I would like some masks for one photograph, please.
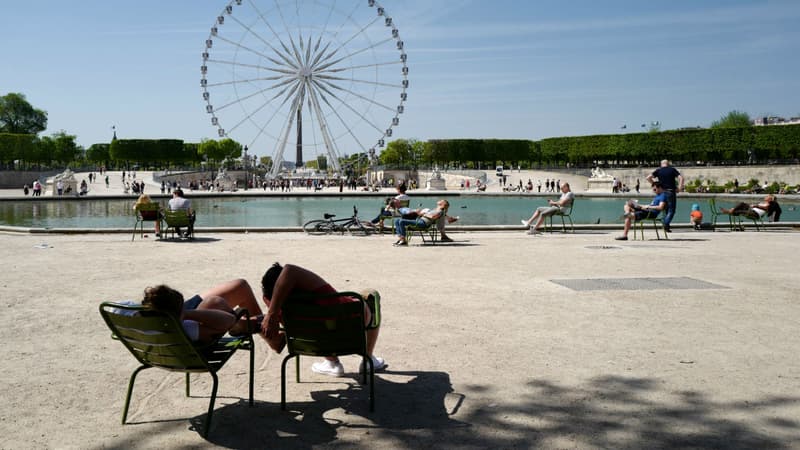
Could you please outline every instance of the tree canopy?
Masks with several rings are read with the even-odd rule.
[[[24,95],[19,93],[10,93],[0,98],[0,133],[21,134],[30,134],[35,135],[43,131],[47,128],[47,113],[42,110],[34,108],[26,99]]]
[[[752,126],[752,122],[748,113],[742,111],[734,110],[727,114],[711,124],[711,128],[739,128]]]

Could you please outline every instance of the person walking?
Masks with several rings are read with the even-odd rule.
[[[665,159],[661,161],[660,167],[647,176],[647,180],[652,183],[658,180],[666,195],[667,202],[665,216],[663,220],[664,228],[666,232],[671,232],[670,224],[675,214],[676,208],[676,194],[684,189],[684,179],[678,170],[672,167],[669,160]]]

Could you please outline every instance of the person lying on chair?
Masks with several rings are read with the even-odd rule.
[[[449,201],[442,199],[437,202],[437,207],[434,209],[419,209],[412,211],[401,218],[395,220],[395,229],[398,239],[393,245],[398,246],[407,246],[407,227],[410,225],[421,227],[426,227],[435,223],[439,224],[440,220],[446,218],[446,214],[449,207]],[[442,233],[442,242],[451,242],[450,238]],[[457,220],[457,218],[447,219],[451,222]],[[444,229],[443,222],[440,231]]]
[[[653,182],[653,189],[656,195],[650,205],[640,206],[636,201],[629,201],[625,203],[623,216],[625,221],[623,235],[615,238],[617,240],[628,240],[627,236],[633,221],[638,221],[646,219],[653,219],[658,217],[659,213],[665,209],[667,205],[667,197],[664,190],[659,182]]]
[[[268,308],[261,327],[263,336],[271,348],[279,354],[286,344],[284,332],[280,330],[282,308],[284,303],[294,294],[333,294],[337,292],[330,284],[321,277],[310,270],[294,265],[289,264],[282,266],[276,262],[264,274],[262,280],[263,299]],[[375,371],[384,369],[387,365],[382,358],[374,356],[374,350],[379,333],[379,325],[371,328],[372,318],[372,313],[369,306],[365,304],[364,317],[367,328],[366,337],[366,347],[368,355],[372,358]],[[330,376],[340,377],[344,375],[344,368],[337,357],[328,357],[323,361],[312,364],[312,368],[314,372]],[[349,297],[330,297],[319,300],[321,305],[329,305],[355,302],[359,300]]]
[[[181,320],[184,330],[192,341],[211,342],[221,337],[227,332],[235,336],[258,331],[263,318],[261,309],[250,286],[245,280],[237,279],[215,286],[201,294],[195,295],[185,301],[181,293],[165,285],[161,285],[145,288],[142,304],[152,309],[170,314]],[[243,318],[237,321],[235,307],[246,308],[251,318],[249,323]]]
[[[774,196],[772,194],[765,196],[762,202],[755,204],[750,204],[742,202],[729,209],[724,208],[720,208],[721,212],[732,215],[740,215],[750,217],[756,217],[760,218],[769,212],[770,213],[774,210],[777,203]]]

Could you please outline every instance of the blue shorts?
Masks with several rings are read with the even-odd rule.
[[[202,298],[198,295],[194,295],[194,296],[190,298],[183,303],[183,310],[193,310],[197,309],[197,308],[202,301]]]

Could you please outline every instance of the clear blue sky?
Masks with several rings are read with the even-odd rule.
[[[660,120],[663,129],[707,125],[732,109],[745,111],[753,117],[765,115],[800,116],[800,0],[753,1],[735,0],[610,1],[380,0],[401,32],[409,58],[409,100],[394,138],[512,138],[539,139],[552,136],[617,133],[625,123],[629,132],[639,131],[642,123]],[[228,1],[193,0],[81,1],[31,0],[4,3],[4,25],[0,30],[4,53],[0,65],[0,95],[17,91],[49,114],[49,134],[62,129],[77,136],[82,146],[109,141],[113,124],[120,138],[179,138],[191,142],[217,137],[206,113],[199,86],[201,55],[211,25]],[[342,5],[350,2],[366,8],[366,0],[337,0]],[[269,6],[274,0],[252,0]]]

